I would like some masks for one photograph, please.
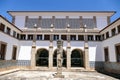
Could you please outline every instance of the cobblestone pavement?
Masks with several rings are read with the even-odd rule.
[[[117,79],[110,76],[105,75],[100,73],[94,72],[65,72],[61,73],[66,77],[64,78],[54,78],[53,74],[57,73],[55,72],[51,72],[37,71],[17,71],[19,72],[15,72],[8,74],[7,74],[0,76],[0,80],[120,80],[120,79]]]

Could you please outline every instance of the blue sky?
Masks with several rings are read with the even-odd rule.
[[[113,21],[120,17],[120,0],[0,0],[0,15],[4,16],[5,17],[9,20],[11,20],[11,18],[9,14],[8,15],[7,11],[116,11],[117,13],[111,18],[112,20]]]

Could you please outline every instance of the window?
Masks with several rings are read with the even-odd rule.
[[[109,38],[109,32],[106,32],[106,39]]]
[[[84,40],[84,36],[82,35],[78,35],[78,40],[84,41],[82,40]]]
[[[42,40],[42,35],[37,35],[37,40]]]
[[[96,41],[101,41],[101,35],[96,35],[95,38]]]
[[[61,35],[61,39],[63,40],[67,40],[67,36],[65,35]]]
[[[44,40],[50,40],[50,35],[44,35]]]
[[[76,40],[76,35],[70,35],[70,40]]]
[[[104,38],[104,34],[102,34],[102,40],[106,39]]]
[[[20,35],[21,34],[17,33],[17,39],[19,39]]]
[[[6,32],[6,33],[10,35],[11,31],[11,30],[8,26]]]
[[[26,35],[24,34],[23,33],[20,37],[21,40],[25,40],[26,39]]]
[[[118,33],[120,33],[120,24],[118,27],[117,25]]]
[[[116,29],[114,27],[111,31],[113,37],[116,33]]]
[[[16,60],[17,48],[16,46],[13,46],[12,56],[12,60]]]
[[[16,37],[16,33],[17,32],[13,31],[13,37]]]
[[[5,25],[1,23],[0,23],[0,31],[3,31],[4,33]]]
[[[116,61],[119,62],[120,62],[120,43],[119,45],[115,46],[116,50]]]
[[[33,40],[33,35],[28,35],[28,40]]]
[[[93,35],[88,35],[88,39],[89,41],[93,41]]]
[[[1,46],[0,49],[0,58],[1,60],[5,60],[6,51],[6,47],[7,45],[3,43],[0,45]]]
[[[54,35],[53,41],[54,40],[58,40],[59,39],[59,35]]]
[[[109,60],[109,54],[108,47],[104,48],[104,50],[105,62],[108,62]]]

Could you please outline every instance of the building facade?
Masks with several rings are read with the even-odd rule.
[[[49,70],[55,70],[57,65],[57,44],[56,40],[61,39],[65,42],[63,42],[63,63],[62,65],[64,70],[87,70],[87,71],[95,69],[104,69],[111,72],[120,71],[120,40],[119,42],[120,34],[120,19],[118,19],[112,23],[110,23],[110,17],[116,12],[108,11],[97,11],[99,12],[92,11],[94,12],[86,11],[83,12],[79,11],[28,11],[8,11],[8,12],[12,17],[12,23],[5,19],[4,17],[0,16],[0,53],[1,61],[15,61],[15,63],[11,66],[16,65],[28,66],[32,69]]]

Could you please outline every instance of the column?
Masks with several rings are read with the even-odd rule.
[[[35,57],[36,49],[36,45],[32,45],[31,56],[31,69],[34,69],[35,67],[36,62]]]
[[[84,47],[84,52],[85,64],[85,69],[87,69],[88,71],[89,67],[89,51],[88,44],[89,43],[85,42]]]
[[[67,38],[67,46],[70,47],[70,35],[68,33]]]
[[[71,67],[71,50],[70,52],[71,47],[67,47],[67,69],[70,69]]]
[[[96,39],[96,35],[93,35],[93,41],[98,41]]]
[[[70,54],[71,56],[70,48],[71,50],[70,41],[70,35],[68,33],[67,38],[67,69],[70,69],[71,65],[71,57]]]
[[[42,40],[44,40],[44,34],[42,34]]]
[[[50,41],[49,50],[49,69],[52,69],[53,65],[53,35],[51,33],[50,37]]]

